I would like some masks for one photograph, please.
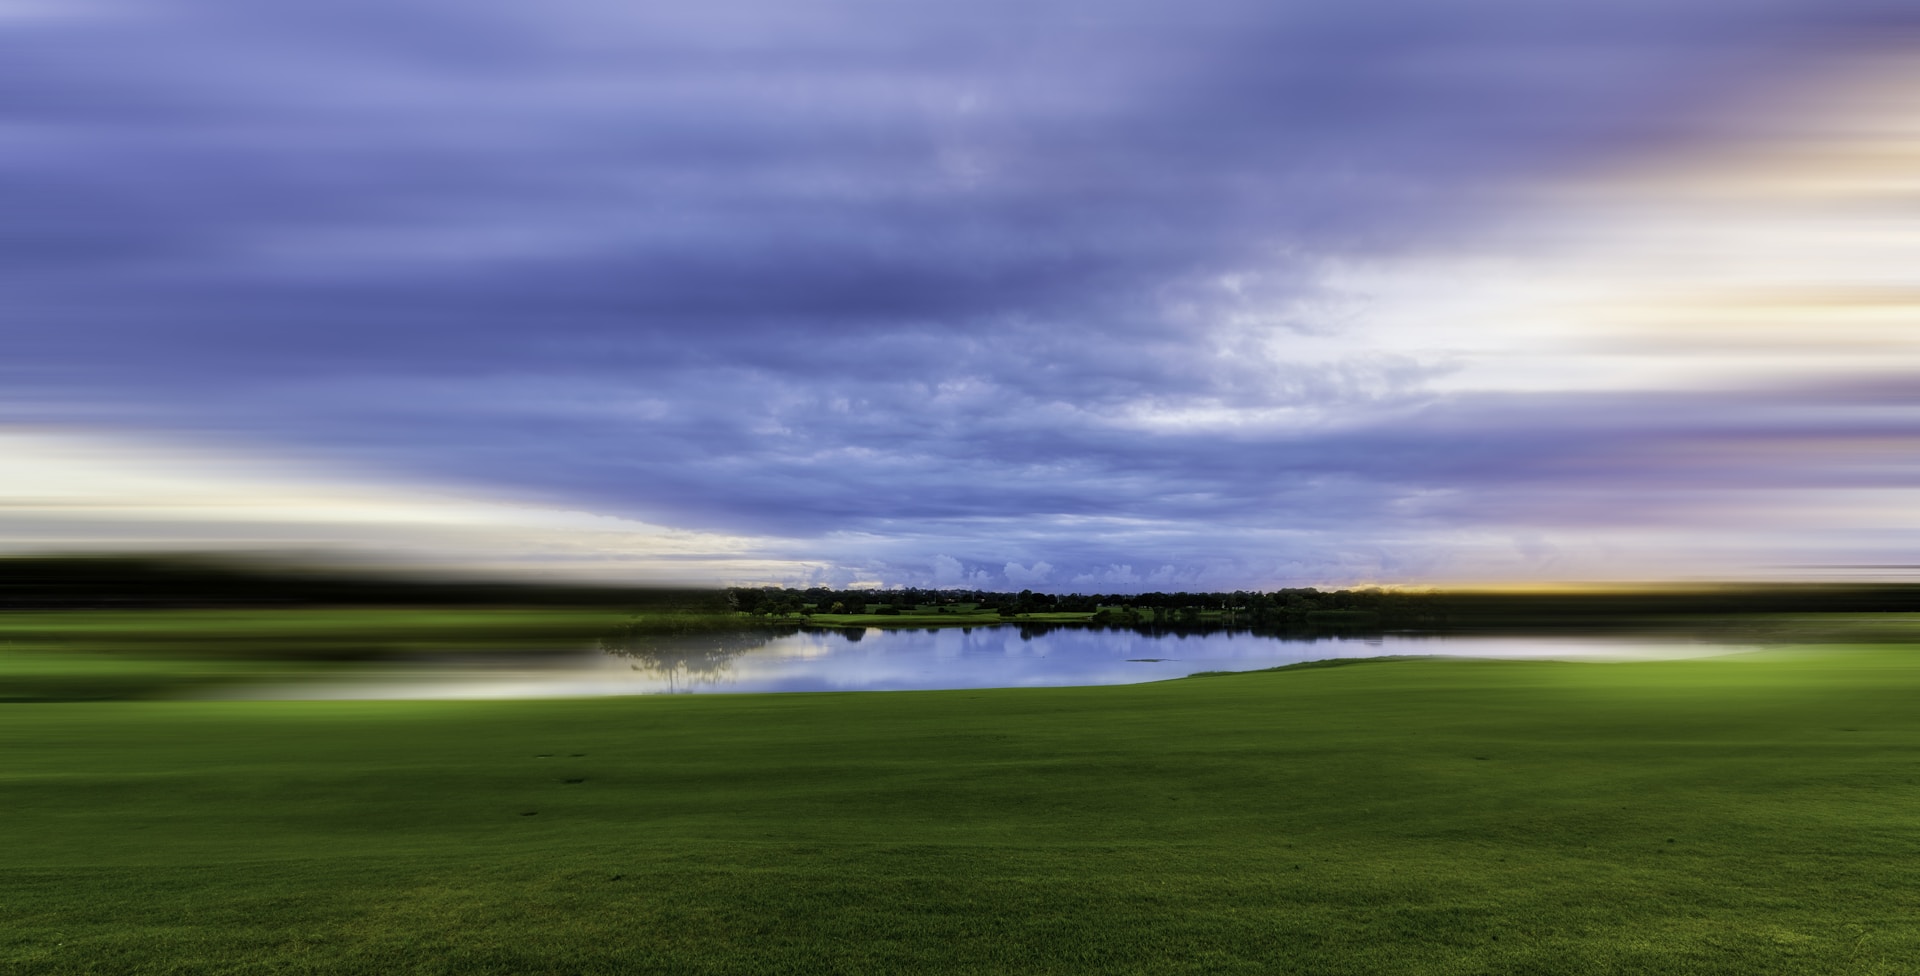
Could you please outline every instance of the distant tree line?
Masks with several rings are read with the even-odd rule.
[[[754,616],[810,616],[816,613],[897,614],[954,612],[963,607],[994,611],[1008,619],[1048,613],[1087,613],[1091,623],[1131,627],[1148,626],[1223,627],[1256,629],[1346,629],[1476,631],[1628,628],[1687,617],[1713,618],[1768,613],[1851,613],[1920,612],[1920,587],[1913,584],[1841,585],[1809,584],[1750,584],[1715,587],[1547,591],[1413,591],[1376,588],[1345,589],[1291,588],[1264,591],[1080,594],[913,588],[840,590],[831,588],[733,587],[724,592],[729,607]]]
[[[1271,591],[1195,592],[1153,592],[1134,594],[1049,594],[1028,589],[1017,592],[916,588],[839,590],[831,588],[733,587],[726,590],[726,600],[733,609],[756,616],[825,613],[896,615],[905,613],[952,612],[960,608],[997,611],[1004,616],[1053,613],[1103,614],[1117,623],[1129,617],[1157,620],[1219,618],[1250,625],[1339,615],[1411,625],[1428,619],[1432,613],[1433,595],[1379,589],[1329,590],[1294,588]]]
[[[0,610],[307,606],[320,605],[569,606],[619,608],[642,614],[725,615],[734,610],[766,622],[833,613],[896,615],[985,610],[1017,622],[1037,614],[1074,613],[1097,625],[1212,628],[1474,631],[1626,628],[1688,617],[1729,617],[1755,614],[1920,613],[1920,584],[1736,584],[1713,587],[1515,592],[1289,588],[1262,591],[1059,594],[935,588],[860,589],[762,587],[672,588],[440,578],[393,570],[339,568],[218,556],[166,555],[0,557]]]

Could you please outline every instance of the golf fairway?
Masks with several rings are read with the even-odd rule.
[[[1829,646],[1689,661],[1619,664],[1399,659],[1099,688],[428,703],[107,702],[0,706],[0,969],[12,973],[1903,973],[1920,957],[1920,652],[1905,646]]]

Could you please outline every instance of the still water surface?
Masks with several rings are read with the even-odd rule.
[[[439,669],[362,681],[270,690],[247,697],[306,698],[513,698],[662,694],[989,688],[1123,684],[1177,678],[1204,671],[1245,671],[1327,659],[1393,655],[1422,655],[1579,660],[1640,660],[1719,655],[1748,648],[1673,640],[1661,642],[1627,638],[1386,636],[1291,638],[1224,632],[1180,636],[1084,628],[1041,629],[1004,626],[923,630],[810,630],[787,634],[716,635],[646,643],[528,665]]]

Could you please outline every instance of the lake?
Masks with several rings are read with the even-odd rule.
[[[248,698],[513,698],[702,693],[851,691],[1105,685],[1173,679],[1204,671],[1245,671],[1327,659],[1403,655],[1580,660],[1640,660],[1721,655],[1751,648],[1672,639],[1653,640],[1618,637],[1471,637],[1418,635],[1281,637],[1229,632],[1154,635],[1129,630],[1011,625],[944,629],[819,629],[780,634],[724,634],[648,641],[613,652],[591,651],[572,657],[445,667],[338,682],[242,692]]]

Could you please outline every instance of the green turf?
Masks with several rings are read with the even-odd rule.
[[[372,662],[577,652],[591,647],[600,636],[642,618],[604,609],[511,608],[390,608],[318,607],[205,610],[113,610],[0,613],[0,703],[164,697],[203,692],[218,685],[255,684],[340,674]],[[675,615],[649,614],[641,628]]]
[[[1920,957],[1920,651],[1853,645],[1690,662],[1612,664],[1403,660],[1103,688],[465,703],[73,703],[0,706],[0,970],[21,973],[1907,973]]]

